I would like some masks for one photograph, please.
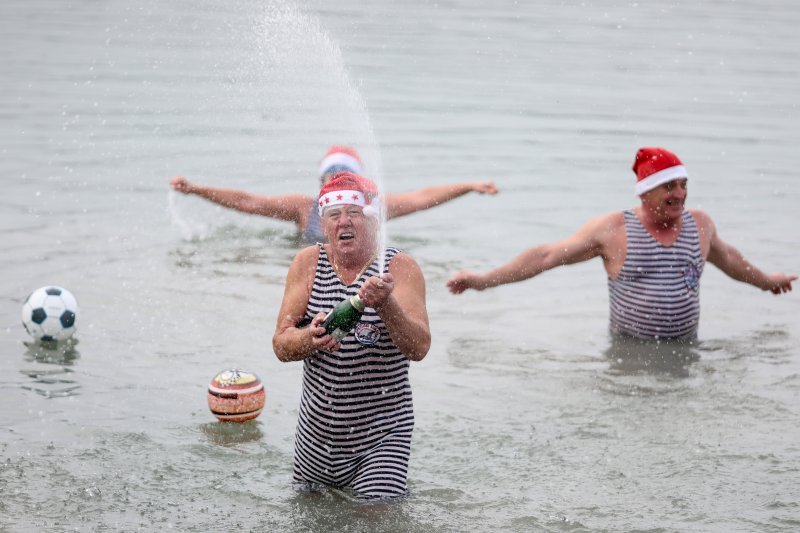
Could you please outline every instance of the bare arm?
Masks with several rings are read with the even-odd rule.
[[[471,192],[476,192],[482,194],[495,194],[499,191],[491,180],[481,182],[467,182],[433,186],[406,193],[386,194],[387,219],[395,218],[419,211],[431,208],[459,197]]]
[[[716,266],[732,279],[750,284],[763,290],[768,290],[775,294],[781,294],[792,290],[791,282],[797,279],[797,275],[793,274],[789,275],[781,273],[766,274],[746,260],[738,250],[720,238],[713,223],[706,215],[703,224],[710,237],[710,245],[707,260]]]
[[[394,343],[405,356],[414,361],[422,360],[426,356],[431,344],[431,338],[425,302],[425,283],[421,270],[416,262],[408,255],[399,252],[391,261],[388,272],[379,278],[373,276],[365,282],[360,291],[360,296],[366,305],[375,309],[385,324]]]
[[[588,222],[573,235],[559,242],[545,244],[528,249],[507,263],[485,273],[463,271],[454,275],[447,283],[450,293],[459,294],[468,289],[482,290],[501,285],[525,280],[556,267],[586,261],[598,256],[606,255],[607,239],[611,217],[607,216],[594,219]]]
[[[243,213],[254,214],[300,223],[305,212],[309,210],[312,199],[298,194],[274,196],[259,195],[239,190],[195,184],[180,176],[172,177],[171,184],[172,188],[185,194],[194,194],[224,207],[234,209]]]
[[[325,313],[319,313],[313,320],[310,326],[298,329],[297,324],[305,314],[311,291],[318,254],[318,249],[315,245],[300,251],[292,262],[287,275],[284,296],[278,316],[275,333],[273,337],[273,350],[279,360],[285,362],[302,360],[308,357],[317,349],[333,349],[337,343],[319,324],[324,319]]]

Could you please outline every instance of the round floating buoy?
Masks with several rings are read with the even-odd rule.
[[[256,418],[261,412],[265,403],[265,392],[263,382],[253,373],[239,369],[228,369],[217,374],[210,382],[207,395],[209,408],[214,415],[221,421],[242,422]]]

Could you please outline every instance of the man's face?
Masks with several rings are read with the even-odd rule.
[[[641,198],[643,205],[660,219],[665,219],[669,220],[678,218],[682,215],[686,198],[688,193],[688,181],[685,177],[665,183],[654,189],[643,194]]]
[[[374,218],[365,215],[361,206],[353,205],[338,205],[325,208],[322,215],[323,230],[330,243],[343,250],[354,250],[366,246],[373,246],[376,236],[376,222]]]

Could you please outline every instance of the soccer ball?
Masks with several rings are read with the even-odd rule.
[[[69,339],[75,332],[79,309],[75,297],[66,289],[55,286],[44,286],[32,292],[25,301],[22,307],[22,322],[26,330],[34,339],[42,341],[59,341]]]

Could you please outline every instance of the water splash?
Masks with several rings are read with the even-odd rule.
[[[167,194],[167,199],[168,213],[174,226],[177,226],[182,236],[186,241],[198,237],[202,238],[207,232],[207,228],[201,226],[199,222],[195,223],[182,214],[179,206],[178,193],[173,190],[169,190]]]
[[[241,37],[236,45],[225,49],[218,56],[208,58],[208,70],[218,73],[219,92],[227,94],[227,99],[218,98],[222,104],[208,126],[209,134],[224,137],[226,130],[217,131],[219,121],[227,124],[232,120],[257,117],[257,124],[234,124],[241,127],[254,127],[259,153],[265,154],[265,163],[272,168],[281,168],[280,173],[265,169],[271,195],[297,191],[297,181],[286,177],[296,165],[298,175],[316,177],[316,166],[324,151],[334,143],[357,147],[365,163],[364,174],[375,182],[383,196],[384,192],[379,144],[370,119],[365,99],[348,72],[340,46],[327,32],[318,18],[301,10],[295,3],[284,0],[272,0],[253,7],[257,12],[246,19],[251,26],[244,28],[229,28]],[[181,214],[181,201],[172,194],[168,199],[171,218],[185,238],[202,238],[209,234],[209,218],[195,212]],[[380,270],[384,272],[383,255],[386,244],[385,210],[381,210],[379,248]],[[318,180],[305,182],[314,187],[308,192],[314,196],[318,191]]]
[[[379,144],[369,114],[365,99],[350,77],[339,45],[326,32],[317,18],[302,12],[294,3],[277,1],[268,3],[267,11],[256,26],[256,32],[260,39],[260,52],[257,57],[259,69],[267,76],[266,81],[283,108],[282,113],[305,120],[312,116],[314,121],[310,128],[325,136],[324,143],[328,145],[339,144],[353,144],[361,154],[365,163],[365,175],[375,182],[382,196],[384,192]],[[383,251],[386,247],[386,208],[380,210],[380,232],[378,250],[380,273],[385,270]]]

